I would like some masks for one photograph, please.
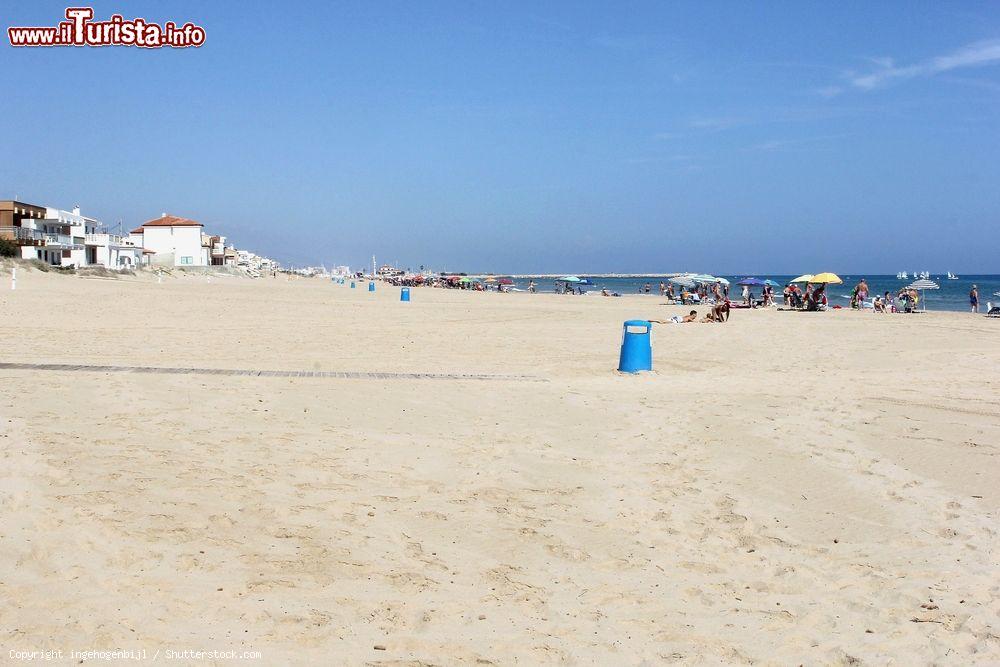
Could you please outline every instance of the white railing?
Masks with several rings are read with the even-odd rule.
[[[13,226],[11,227],[0,227],[0,238],[5,238],[19,240],[32,240],[41,241],[45,240],[45,236],[42,231],[33,229]]]
[[[85,243],[91,245],[122,247],[137,247],[123,236],[104,233],[98,234],[87,234],[85,238]]]
[[[61,235],[45,234],[44,237],[45,245],[60,246],[70,249],[80,249],[84,245],[76,243],[73,237],[66,235]]]

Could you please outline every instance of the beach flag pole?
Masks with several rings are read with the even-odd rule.
[[[16,267],[12,267],[11,280],[11,290],[16,290],[16,284],[17,280],[16,275]]]

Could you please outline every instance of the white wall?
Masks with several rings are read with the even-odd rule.
[[[201,243],[201,227],[164,227],[148,226],[143,228],[143,233],[140,238],[144,248],[152,250],[158,254],[153,259],[153,263],[164,264],[171,264],[175,266],[207,266]]]

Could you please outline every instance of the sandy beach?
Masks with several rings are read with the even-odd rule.
[[[1000,507],[1000,322],[960,313],[879,316],[871,313],[734,311],[728,324],[657,325],[653,331],[654,374],[616,374],[622,321],[682,313],[655,297],[604,298],[413,289],[411,303],[399,303],[399,289],[355,290],[323,280],[186,276],[103,279],[19,270],[16,292],[0,273],[0,362],[74,365],[59,370],[0,367],[0,663],[15,663],[10,650],[260,651],[256,664],[522,665],[549,664],[998,664],[1000,655],[997,512]],[[248,370],[254,374],[160,373],[90,369],[86,366]],[[256,371],[352,372],[350,377],[266,376]],[[249,661],[181,659],[176,664],[245,664]]]

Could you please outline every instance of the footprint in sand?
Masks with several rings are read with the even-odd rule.
[[[544,547],[549,553],[563,559],[575,562],[582,562],[590,559],[590,555],[584,551],[562,544],[548,544]]]

